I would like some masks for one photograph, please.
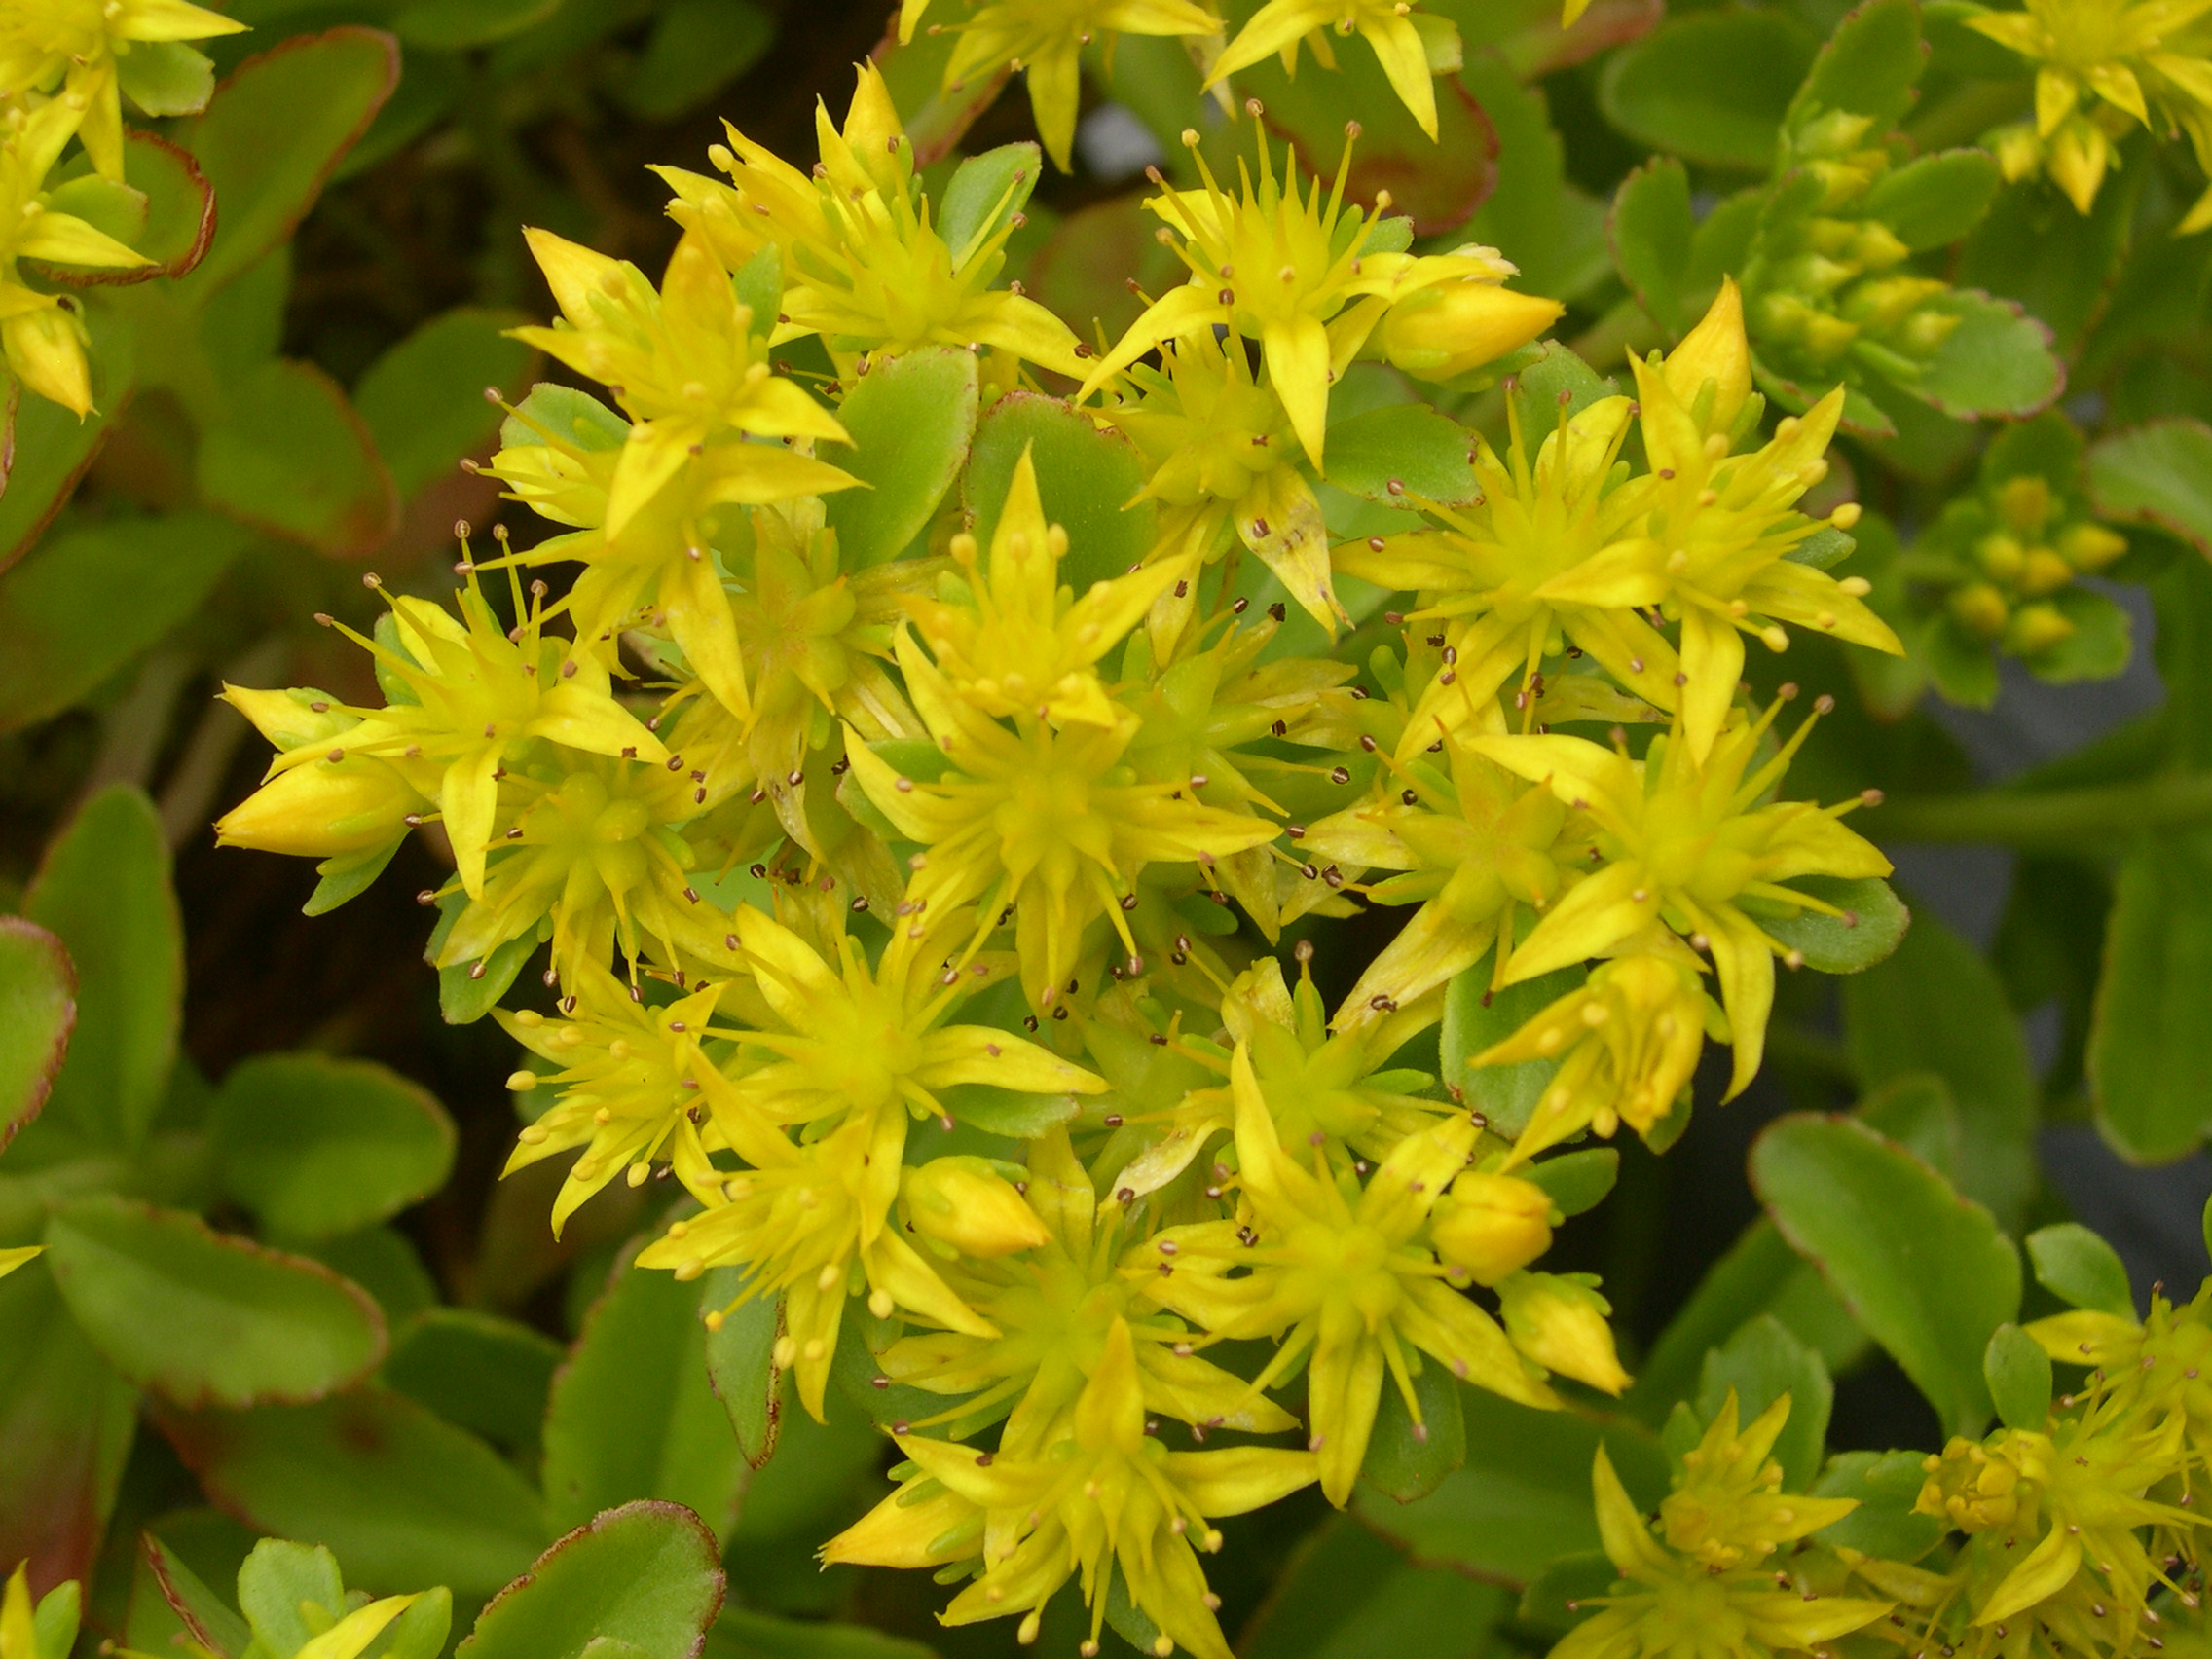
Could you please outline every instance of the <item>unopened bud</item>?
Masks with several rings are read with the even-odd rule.
[[[1381,346],[1387,360],[1402,372],[1427,381],[1447,381],[1493,361],[1536,338],[1562,314],[1564,308],[1553,300],[1516,292],[1484,280],[1458,280],[1420,290],[1394,305],[1385,314],[1380,329]]]
[[[1669,388],[1685,409],[1693,407],[1708,382],[1714,387],[1709,412],[1702,423],[1705,432],[1730,431],[1751,391],[1752,380],[1740,293],[1732,277],[1724,277],[1719,292],[1701,320],[1664,361],[1664,378]]]
[[[989,1160],[971,1156],[946,1156],[904,1170],[901,1191],[915,1232],[967,1256],[990,1259],[1048,1243],[1049,1235],[1038,1216]]]
[[[1433,1213],[1431,1238],[1444,1261],[1465,1268],[1476,1282],[1492,1286],[1543,1255],[1552,1241],[1550,1198],[1540,1187],[1518,1177],[1470,1171],[1459,1176]]]
[[[1606,1322],[1609,1307],[1587,1275],[1560,1275],[1521,1272],[1498,1285],[1507,1331],[1518,1351],[1552,1372],[1580,1381],[1608,1394],[1618,1395],[1632,1381],[1619,1363],[1612,1334]]]

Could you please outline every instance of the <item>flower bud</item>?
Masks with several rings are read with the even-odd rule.
[[[1984,142],[1997,159],[2006,181],[2009,183],[2031,176],[2042,166],[2044,147],[2032,122],[2023,122],[2002,128],[1986,136]]]
[[[972,1156],[946,1156],[903,1171],[902,1194],[912,1228],[920,1235],[958,1253],[977,1258],[1001,1257],[1049,1242],[1049,1235],[1035,1212],[988,1160]]]
[[[1974,547],[1976,561],[1995,581],[2009,583],[2017,580],[2026,565],[2027,555],[2016,536],[2001,532],[1995,532],[1981,538]]]
[[[2086,520],[2067,527],[2057,539],[2057,550],[2077,571],[2091,572],[2104,569],[2127,550],[2128,544],[2124,536],[2104,526]]]
[[[1994,492],[1994,503],[2000,518],[2014,531],[2031,535],[2040,534],[2049,519],[2053,503],[2051,488],[2047,480],[2036,474],[2020,474],[2005,480]]]
[[[2030,597],[2038,597],[2054,592],[2069,585],[2075,574],[2072,565],[2047,547],[2037,547],[2028,551],[2017,583],[2022,593]]]
[[[71,411],[82,420],[92,408],[90,369],[86,352],[87,331],[72,302],[56,297],[35,295],[17,284],[13,304],[23,307],[0,321],[0,356],[27,388]]]
[[[1984,639],[1995,638],[2005,627],[2010,608],[2001,592],[1989,582],[1973,582],[1954,590],[1945,602],[1952,615],[1969,633]]]
[[[1498,1286],[1507,1331],[1516,1348],[1528,1358],[1551,1372],[1580,1381],[1608,1394],[1618,1395],[1632,1381],[1619,1364],[1612,1335],[1606,1320],[1610,1306],[1594,1288],[1598,1280],[1587,1275],[1556,1275],[1524,1272],[1507,1278]]]
[[[2048,602],[2040,602],[2020,608],[2012,614],[2004,631],[2004,644],[2007,649],[2023,657],[2036,655],[2062,643],[2075,632],[2075,624]]]
[[[1413,293],[1390,308],[1380,326],[1380,340],[1386,360],[1406,374],[1427,381],[1446,381],[1499,358],[1540,335],[1565,310],[1558,302],[1510,290],[1490,281],[1470,279],[1448,282]]]
[[[220,696],[245,717],[265,739],[282,753],[308,745],[324,743],[358,723],[357,717],[346,712],[328,694],[313,688],[258,690],[225,683]]]
[[[1724,276],[1720,290],[1701,320],[1664,360],[1664,376],[1667,386],[1685,409],[1693,409],[1705,385],[1713,386],[1712,401],[1700,424],[1706,432],[1729,432],[1751,392],[1752,379],[1740,292],[1733,278]]]
[[[336,762],[319,760],[292,767],[275,777],[216,824],[219,845],[248,847],[305,857],[325,858],[380,846],[404,832],[406,815],[429,810],[430,803],[408,784],[394,767],[375,757],[350,756]]]
[[[1471,1171],[1461,1174],[1433,1211],[1431,1239],[1444,1261],[1465,1268],[1477,1283],[1493,1286],[1544,1254],[1552,1240],[1550,1196],[1531,1182],[1511,1176]]]

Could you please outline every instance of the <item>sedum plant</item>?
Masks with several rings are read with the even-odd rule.
[[[578,125],[554,128],[574,199],[532,186],[523,126],[694,108],[762,50],[766,21],[744,5],[339,5],[320,35],[275,38],[281,7],[54,3],[0,18],[0,337],[11,379],[0,602],[33,668],[0,670],[0,724],[25,731],[99,705],[108,734],[0,934],[0,1655],[347,1659],[521,1654],[919,1657],[918,1642],[1298,1657],[1399,1640],[1580,1659],[2132,1656],[2200,1645],[2203,1297],[2148,1296],[2036,1174],[2038,1121],[2082,1110],[2132,1157],[2175,1157],[2202,1139],[2198,686],[2212,402],[2163,305],[2201,276],[2198,16],[2188,4],[1658,7],[940,0],[887,17],[877,52],[771,140],[745,108],[700,155],[655,129],[650,234],[622,230]],[[202,1068],[178,1050],[184,938],[170,858],[211,812],[224,871],[258,852],[313,861],[317,931],[413,891],[439,1014],[506,1086],[463,1120],[321,1024],[304,1049]],[[466,152],[496,207],[481,292],[330,368],[291,354],[295,230],[318,198],[357,234],[376,169]],[[2125,671],[2129,580],[2153,591],[2168,708],[2021,785],[1970,793],[1922,697],[1986,707],[2022,672],[2058,686]],[[1677,1142],[1749,1115],[1754,1220],[1661,1320],[1645,1316]],[[1898,895],[1889,846],[1996,839],[2034,851],[1991,961]],[[1144,187],[1091,202],[1087,83],[1149,139]],[[434,1283],[423,1202],[475,1163],[503,1179]],[[1834,1416],[1835,1378],[1883,1365],[1918,1397],[1867,1438]],[[190,682],[222,702],[153,799],[176,695]],[[1037,140],[964,144],[1016,72]],[[2068,1030],[2039,1084],[2013,1010],[2047,1000]],[[263,739],[250,788],[218,787],[240,719]]]

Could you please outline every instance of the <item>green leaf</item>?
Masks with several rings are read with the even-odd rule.
[[[313,1401],[358,1381],[384,1359],[387,1341],[381,1311],[365,1293],[317,1264],[212,1232],[195,1217],[108,1196],[79,1198],[55,1213],[46,1229],[47,1263],[81,1328],[123,1376],[186,1407]]]
[[[597,1639],[621,1642],[649,1659],[695,1659],[723,1599],[724,1579],[714,1535],[697,1518],[675,1503],[641,1499],[598,1515],[559,1540],[486,1606],[455,1659],[578,1659]]]
[[[1629,174],[1615,193],[1607,225],[1614,262],[1637,301],[1670,337],[1679,338],[1694,324],[1688,289],[1695,229],[1687,170],[1672,158],[1656,158]]]
[[[205,113],[171,136],[197,158],[220,203],[222,236],[197,269],[179,283],[179,298],[198,303],[291,234],[314,201],[330,171],[367,128],[397,83],[400,54],[392,37],[372,29],[344,24],[317,35],[294,37],[239,66],[216,90]]]
[[[1996,299],[1973,290],[1954,289],[1928,302],[1929,312],[1958,317],[1958,323],[1907,388],[1939,412],[1962,420],[1995,416],[2029,416],[2050,404],[2065,387],[2065,372],[2052,350],[2052,331],[2040,320],[2023,313],[2017,302]]]
[[[1557,1559],[1526,1587],[1515,1613],[1522,1622],[1542,1631],[1565,1634],[1599,1610],[1593,1600],[1606,1595],[1618,1578],[1618,1570],[1602,1550],[1579,1552]]]
[[[554,1373],[562,1358],[562,1349],[543,1335],[513,1320],[470,1309],[440,1307],[425,1309],[398,1332],[382,1374],[385,1384],[425,1406],[453,1423],[508,1450],[534,1454],[537,1448]]]
[[[1783,1394],[1790,1396],[1790,1413],[1771,1454],[1782,1469],[1784,1491],[1806,1491],[1822,1468],[1834,1389],[1823,1358],[1770,1314],[1761,1314],[1744,1323],[1725,1345],[1707,1350],[1694,1408],[1708,1425],[1719,1415],[1731,1388],[1737,1396],[1740,1423],[1748,1424]]]
[[[196,480],[203,500],[242,522],[339,558],[363,555],[380,546],[398,526],[399,498],[391,476],[366,427],[336,383],[312,363],[273,358],[228,387],[227,419],[203,431],[196,464]]]
[[[561,6],[563,0],[408,0],[391,17],[392,31],[409,47],[452,51],[491,44],[544,20]]]
[[[2061,348],[2071,353],[2104,309],[2125,259],[2136,200],[2148,166],[2129,166],[2108,180],[2086,219],[2078,213],[2064,194],[2039,179],[2026,179],[2006,190],[1961,249],[1954,280],[2017,302],[2051,327]]]
[[[2099,1125],[2126,1158],[2160,1162],[2193,1150],[2212,1127],[2212,1096],[2203,1086],[2212,1069],[2212,834],[2187,832],[2144,835],[2120,866],[2089,1041],[2086,1064]]]
[[[95,293],[88,298],[83,314],[91,339],[89,353],[94,411],[83,420],[67,409],[14,386],[0,389],[0,571],[6,571],[31,547],[66,500],[105,441],[110,427],[134,390],[137,366],[132,325],[114,306]]]
[[[1601,377],[1567,347],[1555,340],[1538,343],[1536,358],[1518,373],[1514,383],[1523,401],[1524,419],[1533,419],[1549,428],[1563,409],[1570,420],[1594,403],[1618,393],[1619,386],[1612,377]]]
[[[1508,62],[1493,51],[1468,53],[1459,74],[1460,83],[1474,97],[1496,137],[1495,183],[1459,234],[1466,240],[1513,250],[1521,272],[1511,284],[1518,290],[1570,302],[1591,291],[1609,275],[1605,204],[1567,178],[1565,145],[1553,125],[1542,87],[1524,85]]]
[[[240,1064],[224,1080],[210,1125],[218,1179],[227,1195],[239,1201],[271,1233],[295,1239],[327,1237],[381,1222],[436,1191],[451,1170],[456,1133],[442,1107],[425,1090],[380,1065],[305,1053],[260,1055]]]
[[[1145,482],[1145,466],[1131,443],[1118,432],[1098,430],[1089,418],[1064,402],[1022,390],[1003,396],[979,422],[971,458],[962,482],[963,503],[974,516],[976,538],[987,547],[1021,453],[1030,451],[1046,518],[1066,528],[1070,544],[1059,577],[1080,597],[1098,581],[1119,576],[1145,557],[1153,545],[1156,514],[1151,500],[1131,503]]]
[[[546,1537],[539,1497],[508,1462],[482,1442],[400,1394],[369,1386],[310,1406],[267,1406],[248,1412],[160,1413],[161,1427],[213,1500],[266,1534],[313,1538],[332,1548],[350,1581],[378,1585],[447,1583],[461,1599],[488,1596],[528,1567]]]
[[[726,1606],[708,1633],[704,1659],[935,1659],[934,1651],[924,1643],[864,1625],[784,1617],[771,1613]]]
[[[133,128],[126,131],[126,176],[131,187],[146,196],[144,225],[129,243],[135,251],[156,262],[156,274],[178,277],[195,269],[211,245],[217,217],[213,191],[193,155],[150,131]],[[129,55],[137,56],[143,45]]]
[[[500,412],[485,398],[490,387],[511,400],[521,394],[535,355],[529,347],[503,337],[501,331],[525,320],[521,313],[463,307],[434,316],[388,350],[366,369],[354,390],[353,405],[403,499],[411,498],[433,481],[448,476],[461,458],[482,455],[500,425]]]
[[[1912,917],[1886,882],[1872,878],[1854,880],[1824,876],[1797,877],[1788,885],[1844,912],[1842,916],[1831,916],[1807,908],[1790,917],[1760,915],[1760,926],[1780,942],[1802,952],[1806,966],[1826,974],[1857,974],[1885,960],[1899,947]]]
[[[1977,951],[1933,916],[1923,912],[1890,958],[1842,984],[1846,1046],[1861,1083],[1866,1090],[1909,1073],[1934,1072],[1949,1084],[1961,1127],[1960,1183],[1967,1196],[1987,1206],[2008,1229],[2015,1223],[2036,1179],[2032,1148],[2038,1114],[2038,1090],[2016,1016],[1993,969]]]
[[[77,705],[196,612],[251,537],[239,526],[209,513],[187,511],[159,517],[117,515],[46,538],[18,566],[0,577],[0,636],[10,643],[0,657],[0,732],[38,723]]]
[[[1453,420],[1419,403],[1376,408],[1334,424],[1328,430],[1325,474],[1328,483],[1368,500],[1405,507],[1414,497],[1445,506],[1466,506],[1482,495],[1471,462],[1476,437]]]
[[[238,1573],[239,1607],[265,1651],[276,1656],[290,1656],[348,1612],[346,1591],[336,1559],[327,1548],[276,1539],[259,1540]]]
[[[182,41],[135,40],[113,59],[120,89],[139,112],[154,118],[198,114],[205,108],[214,87],[212,62],[203,54]]]
[[[749,1473],[726,1412],[709,1384],[700,1288],[661,1272],[624,1268],[589,1311],[577,1342],[554,1382],[545,1425],[543,1481],[550,1526],[570,1528],[629,1497],[647,1496],[683,1503],[723,1535],[734,1522]]]
[[[1813,61],[1818,39],[1803,24],[1780,10],[1698,12],[1673,19],[1642,41],[1611,56],[1599,80],[1599,105],[1611,126],[1638,143],[1704,165],[1764,173],[1773,166],[1781,124],[1798,80]]]
[[[437,1289],[411,1241],[391,1227],[373,1227],[340,1237],[297,1243],[294,1252],[317,1261],[370,1292],[384,1311],[387,1326],[393,1329],[438,1303]]]
[[[2099,439],[2088,451],[2087,475],[2092,499],[2099,516],[2130,523],[2145,524],[2186,539],[2212,557],[2212,427],[2195,420],[2173,419],[2154,422]]]
[[[837,534],[842,562],[849,571],[868,568],[900,557],[925,530],[966,461],[975,437],[979,395],[976,355],[958,348],[931,348],[877,362],[851,389],[836,414],[855,443],[850,452],[830,447],[825,457],[862,480],[866,488],[841,491],[825,498],[828,522]]]
[[[1793,1248],[1818,1266],[1861,1324],[1898,1362],[1934,1407],[1948,1433],[1978,1435],[1991,1408],[1979,1365],[1990,1333],[2019,1309],[2020,1274],[2017,1253],[1984,1207],[1966,1199],[1926,1164],[1870,1128],[1853,1120],[1796,1115],[1780,1120],[1762,1133],[1751,1152],[1751,1175],[1759,1197]]]
[[[497,1005],[538,946],[539,940],[534,932],[504,942],[477,963],[457,964],[437,969],[441,1018],[448,1024],[466,1024],[481,1019]],[[425,945],[424,960],[434,963],[448,934],[469,903],[464,892],[448,893],[436,903],[441,916]]]
[[[936,204],[936,227],[958,264],[963,262],[972,245],[981,242],[1027,203],[1042,168],[1042,152],[1035,143],[1007,144],[962,160]]]
[[[817,1422],[796,1401],[793,1382],[787,1373],[779,1382],[775,1452],[754,1476],[731,1546],[733,1559],[771,1543],[794,1540],[808,1556],[822,1540],[864,1513],[884,1493],[881,1478],[886,1442],[876,1423],[852,1403],[844,1375],[837,1376],[838,1388],[826,1393],[824,1421]],[[955,1402],[899,1383],[876,1391],[864,1378],[859,1385],[871,1396],[893,1400],[911,1395],[917,1419]],[[861,1321],[849,1314],[842,1324],[836,1360],[845,1363],[849,1342],[871,1377],[875,1364],[858,1331]]]
[[[2016,1324],[2009,1322],[1998,1327],[1986,1346],[1983,1359],[1984,1380],[2000,1420],[2009,1428],[2040,1433],[2047,1426],[2052,1395],[2052,1362],[2043,1346]]]
[[[1617,1180],[1620,1154],[1612,1148],[1594,1148],[1551,1156],[1522,1167],[1516,1172],[1543,1189],[1563,1215],[1571,1217],[1591,1210],[1608,1195]]]
[[[1040,1094],[1023,1092],[984,1084],[957,1084],[937,1090],[940,1102],[959,1124],[987,1133],[1014,1139],[1033,1139],[1075,1118],[1081,1110],[1080,1098],[1072,1094]]]
[[[731,1307],[743,1289],[747,1271],[740,1266],[711,1269],[702,1281],[701,1305],[712,1309],[727,1309],[719,1326],[707,1334],[705,1348],[709,1383],[726,1412],[742,1456],[756,1470],[768,1461],[778,1442],[780,1425],[779,1371],[773,1360],[774,1345],[783,1325],[780,1298],[759,1295]]]
[[[633,113],[649,120],[666,120],[702,105],[757,62],[773,41],[776,26],[769,13],[746,0],[671,0],[663,6],[632,72],[616,85],[617,96]],[[425,6],[444,6],[448,0],[421,0]]]
[[[1426,1496],[1465,1461],[1467,1453],[1465,1423],[1460,1398],[1464,1391],[1444,1365],[1430,1358],[1413,1378],[1414,1390],[1422,1420],[1417,1424],[1395,1382],[1386,1378],[1359,1479],[1376,1491],[1403,1504]]]
[[[52,933],[18,917],[0,916],[0,1151],[42,1110],[64,1056],[76,1016],[76,976],[66,950]]]
[[[2113,679],[2124,671],[2132,655],[2132,623],[2128,612],[2106,594],[2077,583],[2050,596],[2048,601],[2073,627],[2073,632],[2050,647],[2024,660],[2031,673],[2048,684],[2066,684]]]
[[[1878,136],[1909,110],[1927,53],[1922,40],[1918,0],[1869,0],[1846,17],[1821,51],[1789,109],[1788,124],[1793,132],[1806,121],[1825,111],[1842,110],[1873,117]]]
[[[1399,1551],[1347,1516],[1331,1517],[1301,1544],[1281,1572],[1272,1596],[1237,1641],[1241,1659],[1401,1659],[1408,1654],[1469,1654],[1493,1651],[1485,1636],[1513,1609],[1509,1595],[1496,1586],[1479,1583],[1447,1568],[1413,1564]]]
[[[1948,1530],[1944,1521],[1915,1512],[1917,1500],[1926,1481],[1922,1454],[1915,1452],[1850,1452],[1833,1457],[1813,1490],[1815,1496],[1855,1498],[1861,1507],[1815,1535],[1833,1548],[1852,1548],[1881,1559],[1909,1563],[1932,1551]]]
[[[142,1535],[142,1563],[182,1635],[227,1659],[241,1659],[253,1638],[243,1620],[162,1539],[149,1530]],[[143,1640],[134,1608],[129,1640]]]
[[[16,1144],[18,1161],[36,1144],[54,1151],[128,1153],[138,1147],[162,1097],[176,1051],[183,977],[181,923],[169,881],[170,860],[153,804],[132,786],[117,784],[91,798],[50,848],[23,903],[23,916],[61,940],[75,969],[77,1013],[71,1046],[37,1123]]]
[[[2126,1269],[2106,1239],[2081,1224],[2069,1222],[2046,1226],[2028,1235],[2024,1241],[2035,1276],[2042,1286],[2071,1306],[2131,1319],[2136,1311]]]
[[[1654,1508],[1669,1487],[1665,1455],[1650,1434],[1621,1419],[1602,1419],[1573,1413],[1536,1411],[1472,1387],[1462,1390],[1469,1456],[1467,1463],[1423,1499],[1401,1506],[1364,1487],[1355,1490],[1352,1510],[1361,1520],[1424,1562],[1453,1567],[1473,1576],[1519,1586],[1530,1582],[1560,1556],[1598,1549],[1600,1541],[1591,1493],[1591,1467],[1602,1442],[1630,1493],[1642,1508]]]
[[[1907,246],[1917,251],[1946,246],[1966,236],[1988,210],[2004,179],[1995,158],[1980,149],[1957,149],[1922,156],[1879,178],[1861,203],[1866,216],[1884,222]]]
[[[1472,1069],[1471,1058],[1513,1033],[1551,1003],[1578,987],[1584,975],[1570,968],[1490,992],[1493,968],[1487,956],[1455,977],[1447,987],[1440,1045],[1441,1079],[1447,1087],[1460,1088],[1469,1107],[1481,1112],[1499,1135],[1517,1136],[1526,1125],[1557,1068],[1557,1061],[1537,1060]]]
[[[28,1558],[35,1582],[88,1578],[98,1552],[134,1436],[138,1391],[118,1376],[80,1331],[41,1258],[0,1280],[0,1557],[17,1564]],[[36,1240],[7,1236],[9,1246]]]

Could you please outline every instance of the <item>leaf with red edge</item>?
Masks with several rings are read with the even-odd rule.
[[[1398,97],[1365,41],[1331,37],[1336,70],[1302,61],[1296,76],[1285,75],[1278,58],[1271,57],[1235,76],[1237,93],[1260,98],[1268,129],[1293,144],[1304,174],[1333,180],[1346,156],[1346,113],[1359,110],[1361,134],[1351,148],[1346,200],[1372,205],[1385,189],[1390,197],[1389,213],[1410,216],[1417,236],[1439,235],[1462,225],[1489,195],[1496,179],[1497,141],[1485,114],[1456,75],[1433,80],[1439,134],[1432,142]],[[1250,154],[1250,132],[1240,123],[1221,129],[1208,153],[1219,169],[1223,142],[1237,157]]]
[[[74,967],[59,940],[48,931],[18,917],[0,916],[0,1150],[42,1109],[64,1055],[76,1016]]]
[[[338,557],[363,556],[384,543],[399,526],[399,498],[392,475],[378,452],[367,427],[339,386],[313,363],[274,358],[231,386],[227,421],[203,432],[196,465],[198,485],[206,502],[240,521]]]
[[[0,571],[5,571],[26,553],[68,498],[93,460],[136,386],[136,360],[134,329],[110,299],[95,293],[87,295],[83,314],[89,331],[93,411],[81,420],[69,410],[11,384],[5,433],[0,438]]]
[[[443,1582],[461,1599],[489,1597],[528,1567],[547,1540],[539,1498],[534,1487],[489,1445],[406,1397],[372,1384],[311,1406],[264,1406],[247,1412],[156,1410],[155,1420],[214,1503],[267,1535],[317,1539],[337,1555],[347,1582],[390,1589]]]
[[[651,1659],[698,1659],[723,1599],[725,1580],[715,1536],[692,1512],[676,1503],[646,1499],[608,1510],[564,1536],[487,1605],[455,1659],[575,1659],[602,1638]]]
[[[355,25],[341,25],[316,36],[297,36],[240,64],[217,87],[205,113],[181,128],[175,136],[197,159],[217,199],[222,227],[206,256],[185,282],[184,297],[196,304],[290,235],[315,201],[332,170],[364,132],[398,82],[399,47],[390,34]]]
[[[189,1214],[101,1195],[77,1199],[56,1211],[47,1223],[45,1261],[84,1334],[122,1375],[190,1408],[206,1402],[233,1406],[314,1400],[355,1382],[382,1362],[388,1346],[383,1314],[367,1293],[319,1264],[215,1232]]]
[[[42,1259],[0,1280],[0,1560],[12,1565],[27,1558],[33,1591],[88,1576],[95,1560],[135,1430],[138,1392],[115,1373],[80,1332]],[[10,1245],[32,1241],[11,1227],[0,1239]]]
[[[139,221],[122,240],[152,263],[125,269],[33,266],[43,277],[73,287],[131,285],[161,277],[179,277],[194,269],[206,253],[216,231],[217,213],[214,192],[194,156],[153,133],[133,128],[126,133],[126,177],[129,187],[144,198]]]

